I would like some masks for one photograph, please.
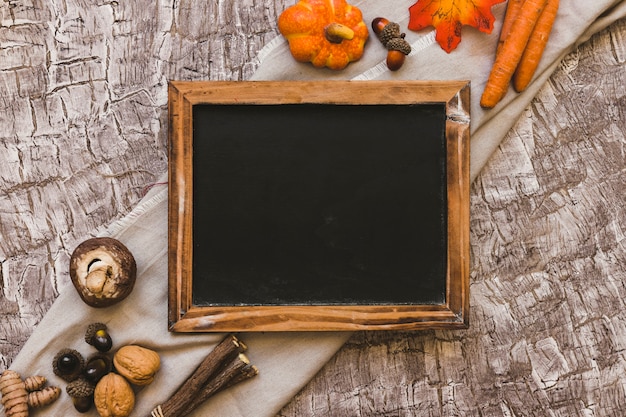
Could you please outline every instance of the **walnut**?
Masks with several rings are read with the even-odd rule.
[[[101,378],[96,387],[94,393],[94,403],[98,413],[102,417],[126,417],[130,415],[135,405],[135,395],[132,388],[125,378],[115,373],[110,373]]]
[[[113,362],[115,368],[118,373],[126,378],[130,383],[141,386],[150,384],[154,379],[156,373],[160,367],[160,357],[155,351],[136,345],[127,345],[119,349],[114,356]]]

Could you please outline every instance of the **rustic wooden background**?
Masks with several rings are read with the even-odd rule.
[[[516,124],[471,189],[472,308],[469,331],[392,332],[359,332],[279,415],[286,416],[620,416],[626,409],[626,44],[626,21],[619,21],[570,54]],[[70,284],[66,266],[73,247],[129,212],[166,169],[166,84],[169,79],[202,80],[247,80],[256,68],[255,54],[276,35],[277,14],[293,2],[277,0],[164,1],[4,0],[0,8],[0,370],[7,368],[61,289]]]

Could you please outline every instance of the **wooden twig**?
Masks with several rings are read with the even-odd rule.
[[[210,379],[197,395],[195,395],[184,410],[181,416],[185,416],[189,414],[214,394],[226,388],[230,381],[239,376],[242,375],[242,370],[249,365],[249,360],[242,352],[236,359],[231,362],[226,364],[214,377]]]
[[[253,365],[247,365],[236,375],[226,384],[220,389],[220,391],[227,388],[251,378],[257,375],[259,372],[257,367]]]
[[[168,400],[154,409],[151,416],[164,417],[182,417],[187,415],[212,395],[219,391],[258,374],[257,368],[249,364],[249,360],[243,353],[247,347],[233,335],[229,335],[212,350],[191,375]]]

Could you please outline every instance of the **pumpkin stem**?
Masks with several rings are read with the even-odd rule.
[[[325,36],[328,41],[332,43],[340,44],[344,40],[349,40],[353,39],[354,35],[354,31],[347,26],[339,23],[334,22],[327,25],[324,30]]]

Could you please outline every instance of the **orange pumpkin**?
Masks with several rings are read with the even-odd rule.
[[[317,68],[327,67],[334,70],[344,69],[348,64],[361,58],[369,35],[367,26],[363,20],[361,11],[356,7],[349,4],[344,0],[302,0],[288,8],[278,18],[278,29],[289,43],[290,52],[298,62],[310,62]]]

